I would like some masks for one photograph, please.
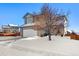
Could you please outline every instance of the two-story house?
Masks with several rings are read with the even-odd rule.
[[[45,18],[43,14],[32,15],[34,14],[26,13],[28,14],[25,14],[23,18],[24,18],[23,32],[23,36],[25,37],[34,36],[40,36],[47,32],[46,29],[45,25],[46,27]],[[64,35],[66,31],[67,19],[65,16],[56,16],[56,20],[58,20],[52,24],[51,34],[58,35]],[[64,25],[63,26],[63,24],[64,24]]]

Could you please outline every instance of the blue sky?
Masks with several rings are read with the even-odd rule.
[[[28,12],[32,13],[35,12],[39,12],[41,7],[42,7],[43,4],[41,3],[15,3],[17,4],[13,3],[5,3],[7,4],[3,3],[0,3],[0,26],[6,24],[14,24],[21,25],[25,22],[24,21],[22,17]],[[50,5],[50,7],[55,8],[61,9],[66,12],[69,11],[70,11],[70,14],[68,18],[69,22],[69,29],[74,30],[79,32],[79,6],[78,8],[79,4],[75,3],[70,4],[72,3],[67,4],[69,3],[53,3],[55,4],[52,3],[48,5]]]

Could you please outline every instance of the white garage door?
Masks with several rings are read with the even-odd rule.
[[[25,29],[27,30],[23,30],[23,37],[28,37],[37,36],[37,31],[36,31],[32,29]]]

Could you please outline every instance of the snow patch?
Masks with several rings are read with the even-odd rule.
[[[35,40],[41,38],[38,36],[34,36],[32,37],[24,38],[21,40]]]
[[[34,23],[30,23],[23,25],[24,26],[32,26],[36,24]]]

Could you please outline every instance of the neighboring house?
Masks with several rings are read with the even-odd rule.
[[[0,33],[2,33],[2,29],[0,27]]]
[[[35,36],[37,35],[40,36],[47,32],[46,29],[45,25],[46,26],[45,22],[45,18],[43,14],[34,15],[29,13],[25,14],[27,15],[24,15],[23,19],[24,18],[23,32],[23,35],[24,37]],[[51,25],[53,25],[51,31],[52,34],[57,35],[64,35],[66,31],[66,27],[64,26],[67,26],[67,18],[64,16],[55,16],[58,18],[55,20],[58,20]],[[63,24],[65,25],[62,25]],[[60,26],[59,27],[59,25],[60,25]]]
[[[7,25],[2,25],[2,32],[7,33],[14,33],[19,32],[19,27],[17,25],[9,24]]]

